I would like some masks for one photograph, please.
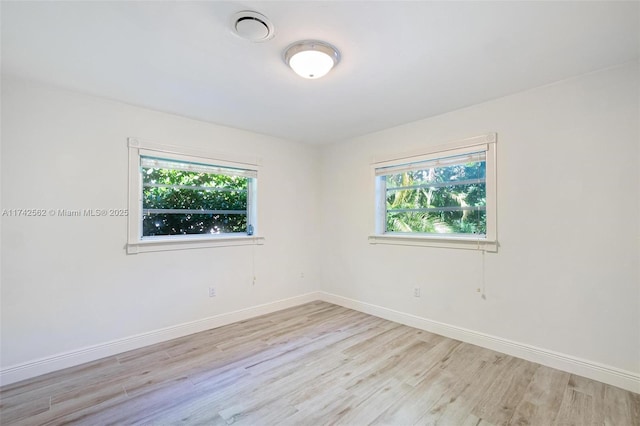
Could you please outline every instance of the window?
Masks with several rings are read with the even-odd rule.
[[[374,162],[376,209],[376,233],[369,239],[374,243],[384,243],[422,245],[440,245],[450,247],[475,248],[488,250],[496,248],[496,204],[495,175],[496,134],[489,134],[392,159]]]
[[[142,146],[136,139],[129,139],[130,181],[129,236],[128,253],[174,249],[260,243],[260,238],[255,237],[256,226],[257,163],[250,160],[230,161],[226,156],[189,152],[179,148],[146,144]]]
[[[248,206],[255,173],[247,170],[220,167],[198,163],[194,163],[141,156],[142,190],[142,237],[174,235],[191,235],[241,233],[252,235],[253,227],[248,216]]]

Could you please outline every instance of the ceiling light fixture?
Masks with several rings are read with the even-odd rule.
[[[294,43],[287,48],[284,53],[284,61],[290,67],[299,75],[308,79],[317,79],[327,74],[340,60],[340,54],[336,48],[329,44],[321,41],[309,40]]]

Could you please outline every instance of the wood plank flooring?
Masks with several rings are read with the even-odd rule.
[[[5,425],[119,424],[296,425],[415,425],[478,426],[506,424],[527,425],[640,425],[640,395],[598,382],[323,302],[315,302],[129,352],[6,386],[0,390],[0,424]]]

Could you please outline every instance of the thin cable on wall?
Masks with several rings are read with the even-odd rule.
[[[480,285],[477,289],[477,292],[480,293],[482,299],[486,300],[486,291],[485,293],[486,288],[485,267],[485,259],[486,249],[480,245],[480,238],[476,239],[477,245],[477,250],[481,252],[481,264],[480,281]]]
[[[256,246],[254,243],[252,246],[252,268],[251,266],[252,274],[252,286],[256,284],[256,269],[255,254]]]
[[[485,269],[486,265],[485,262],[485,258],[486,250],[483,249],[481,252],[482,254],[481,261],[482,265],[481,274],[481,285],[482,291],[481,295],[482,299],[486,300],[486,291],[485,293],[486,288],[486,284]]]

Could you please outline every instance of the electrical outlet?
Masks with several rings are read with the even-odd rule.
[[[216,297],[216,291],[215,287],[209,287],[209,297]]]
[[[417,287],[415,287],[413,293],[414,297],[421,297],[421,288]]]

